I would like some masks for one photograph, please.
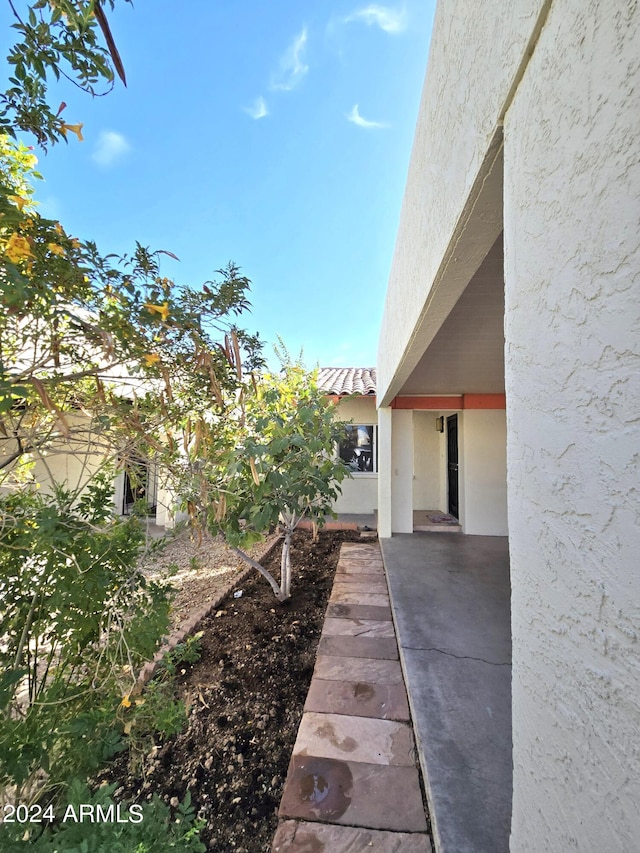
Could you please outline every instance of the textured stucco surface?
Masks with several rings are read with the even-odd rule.
[[[459,440],[460,449],[463,502],[463,529],[465,533],[492,536],[506,536],[508,532],[507,517],[506,431],[506,416],[504,410],[466,410],[464,414]]]
[[[378,483],[378,534],[380,538],[387,538],[392,536],[392,440],[393,424],[393,410],[389,407],[379,407],[378,412],[378,460],[379,464]]]
[[[413,529],[413,480],[414,458],[413,414],[412,410],[393,410],[392,423],[392,493],[391,522],[393,533],[411,533]]]
[[[640,326],[640,7],[631,0],[556,0],[505,121],[505,246],[509,504],[512,574],[514,785],[511,851],[635,851],[640,849],[640,539],[639,470]]]
[[[526,48],[544,0],[516,0],[482,3],[473,0],[440,0],[435,17],[426,78],[420,107],[384,312],[378,355],[378,399],[387,405],[389,394],[398,392],[394,385],[405,363],[423,352],[408,345],[414,335],[425,337],[426,344],[440,326],[500,233],[502,221],[491,219],[489,210],[478,217],[477,228],[467,230],[464,252],[456,256],[459,221],[473,214],[468,209],[472,189],[482,180],[482,170],[487,168],[487,153],[496,135],[502,112],[521,65]],[[429,330],[419,330],[421,314],[429,302]],[[436,281],[448,254],[451,268],[443,280]],[[405,367],[406,379],[411,371]]]
[[[413,412],[414,455],[413,510],[442,510],[446,508],[440,503],[441,489],[441,479],[443,475],[444,455],[444,435],[436,430],[436,418],[440,416],[440,412],[424,411]]]

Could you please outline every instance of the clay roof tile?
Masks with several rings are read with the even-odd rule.
[[[331,367],[318,369],[318,387],[327,394],[340,396],[351,395],[376,395],[376,368]]]

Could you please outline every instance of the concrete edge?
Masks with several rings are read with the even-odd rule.
[[[424,744],[413,722],[416,716],[413,697],[409,687],[408,675],[404,652],[404,647],[401,645],[393,593],[389,578],[384,550],[383,541],[379,539],[379,547],[381,552],[383,565],[389,593],[391,614],[398,650],[399,659],[409,704],[410,722],[413,730],[418,757],[427,803],[429,821],[433,843],[434,853],[438,853],[441,849],[441,840],[439,835],[433,803],[433,794],[426,766]]]

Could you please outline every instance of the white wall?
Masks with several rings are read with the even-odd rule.
[[[463,531],[468,534],[506,536],[508,532],[507,521],[506,424],[506,414],[504,410],[477,410],[469,409],[462,413],[459,437],[461,512]]]
[[[413,509],[417,510],[440,509],[441,482],[443,471],[441,462],[442,448],[442,434],[436,430],[436,419],[440,413],[431,411],[413,411],[414,450]]]
[[[413,457],[414,451],[413,422],[413,412],[409,410],[394,410],[388,407],[383,407],[378,410],[379,416],[379,455],[380,465],[378,507],[378,534],[380,538],[388,538],[394,533],[413,533]]]
[[[378,412],[378,442],[379,466],[378,489],[378,513],[377,526],[379,538],[389,538],[392,534],[392,514],[393,490],[392,455],[393,410],[389,407],[379,407]]]
[[[505,121],[505,247],[509,502],[513,599],[513,687],[514,791],[511,851],[631,853],[640,849],[640,509],[638,497],[640,448],[638,331],[640,327],[640,7],[629,0],[553,0],[550,15]]]
[[[408,375],[502,230],[501,216],[492,219],[490,210],[477,205],[482,186],[488,151],[499,127],[503,110],[514,85],[545,0],[518,0],[482,2],[475,0],[439,0],[435,18],[429,58],[386,300],[378,351],[378,398],[381,405],[388,405]],[[472,237],[478,244],[466,247],[464,259],[457,256],[456,246],[466,222],[477,214]]]
[[[71,433],[68,439],[61,435],[58,439],[53,441],[50,447],[33,455],[35,464],[31,472],[34,482],[39,483],[42,493],[50,493],[54,483],[65,484],[70,490],[81,489],[103,464],[103,451],[100,445],[99,433],[91,428],[91,420],[82,414],[68,413],[65,417]],[[7,457],[13,452],[17,445],[2,448]]]
[[[413,461],[414,447],[413,424],[413,412],[409,410],[394,410],[392,417],[392,439],[391,443],[392,457],[391,485],[392,491],[392,508],[391,515],[392,531],[396,533],[413,533]]]

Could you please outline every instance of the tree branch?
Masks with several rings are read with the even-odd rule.
[[[269,582],[276,597],[279,601],[283,601],[286,596],[283,596],[282,591],[273,577],[261,564],[254,560],[248,555],[240,549],[232,546],[230,546],[232,551],[235,553],[255,569]]]

